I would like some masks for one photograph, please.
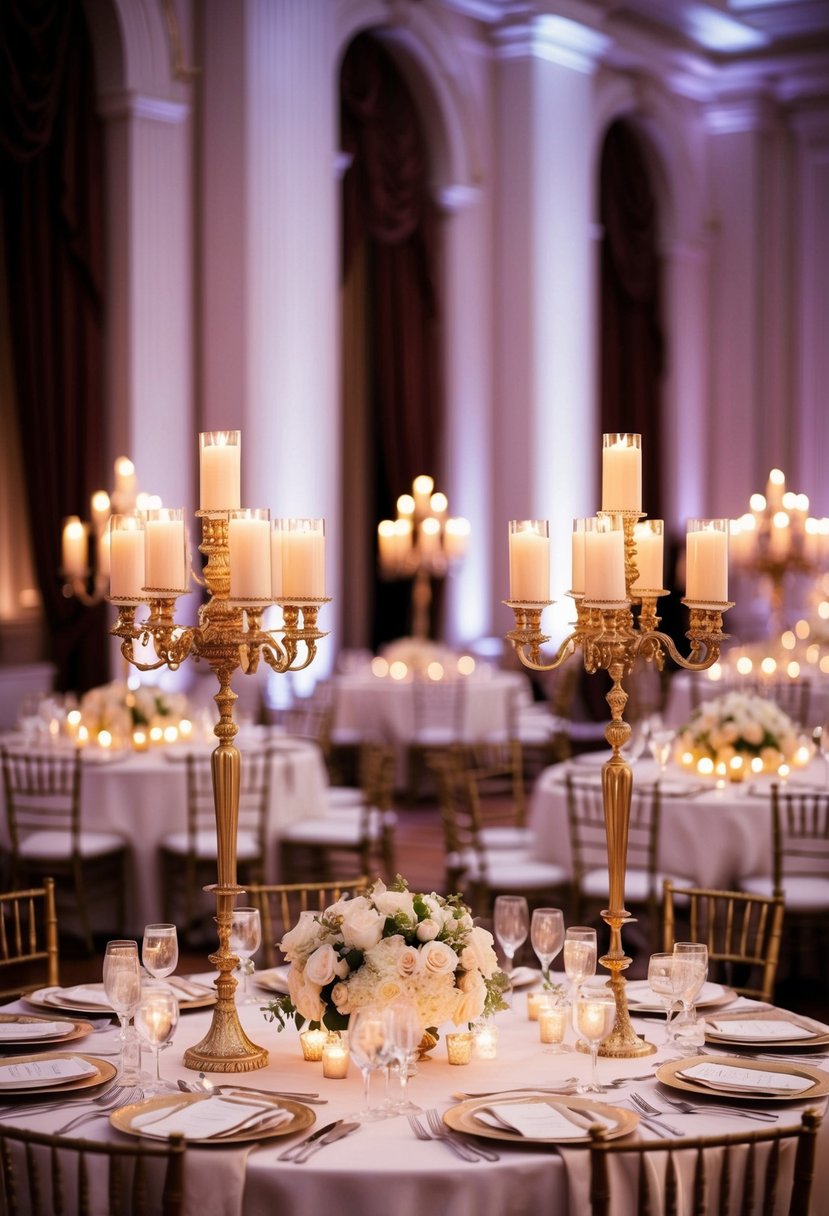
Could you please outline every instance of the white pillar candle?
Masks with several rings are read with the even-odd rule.
[[[386,519],[381,521],[378,525],[378,553],[381,569],[387,572],[393,571],[396,563],[396,546],[395,521]]]
[[[87,530],[85,525],[78,516],[70,516],[65,520],[62,535],[62,564],[63,572],[69,576],[83,576],[88,570],[88,549]]]
[[[697,602],[719,603],[728,602],[728,541],[727,520],[689,520],[686,541],[686,598]]]
[[[98,534],[97,545],[97,574],[103,578],[108,578],[110,573],[110,532],[105,528]]]
[[[663,520],[649,520],[635,524],[634,533],[636,545],[636,564],[638,571],[638,577],[632,585],[632,590],[657,590],[663,588]]]
[[[584,539],[587,521],[583,519],[574,519],[571,546],[571,559],[572,565],[570,590],[576,594],[584,594],[584,573],[585,569],[584,546]]]
[[[145,587],[150,590],[184,592],[187,583],[185,533],[184,521],[181,510],[162,508],[157,511],[150,512],[145,527]]]
[[[405,565],[411,555],[413,526],[411,518],[399,518],[394,522],[395,536],[395,559],[400,566]]]
[[[137,489],[137,478],[133,462],[128,457],[122,456],[116,459],[114,463],[114,485],[113,496],[116,511],[122,514],[126,514],[132,511],[135,506]]]
[[[130,600],[140,600],[143,595],[145,572],[145,541],[143,527],[138,517],[122,516],[112,516],[110,523],[110,595],[115,598]]]
[[[96,532],[101,532],[106,526],[110,511],[110,499],[106,491],[100,490],[93,493],[91,500],[91,519]]]
[[[466,553],[471,527],[469,521],[460,517],[456,517],[446,520],[444,531],[444,552],[447,560],[451,561],[461,559]]]
[[[280,519],[271,521],[270,543],[271,597],[274,602],[283,597],[283,536],[287,521]]]
[[[517,602],[546,603],[550,598],[550,557],[549,524],[547,520],[512,520],[509,526],[510,599]]]
[[[585,531],[584,574],[584,598],[586,602],[623,602],[626,598],[624,555],[624,534],[622,526],[613,526],[613,520],[607,516],[587,521],[591,526]]]
[[[258,509],[231,514],[228,527],[230,590],[231,598],[242,600],[270,600],[272,593],[271,557],[271,529],[267,511]]]
[[[427,514],[429,510],[429,503],[434,487],[434,482],[433,478],[427,475],[419,475],[414,479],[413,488],[414,509],[419,516]]]
[[[419,542],[421,554],[430,555],[437,553],[440,547],[440,534],[441,528],[440,521],[432,516],[427,516],[421,523],[419,529]]]
[[[241,497],[240,491],[241,473],[240,455],[241,449],[240,433],[236,431],[203,432],[200,436],[200,508],[206,511],[219,511],[239,509]]]
[[[641,455],[640,436],[632,434],[611,434],[603,436],[602,467],[602,511],[642,511],[641,466]]]
[[[282,534],[282,598],[299,603],[304,599],[317,599],[325,596],[325,560],[324,529],[323,520],[295,519],[288,521],[288,528]]]

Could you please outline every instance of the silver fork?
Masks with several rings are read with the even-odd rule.
[[[659,1126],[674,1136],[682,1136],[685,1134],[682,1130],[677,1129],[666,1122],[662,1117],[663,1113],[649,1103],[639,1095],[632,1094],[629,1100],[634,1106],[638,1110],[646,1116],[649,1122],[655,1126]]]
[[[685,1100],[664,1097],[664,1101],[670,1106],[682,1113],[691,1114],[714,1112],[724,1116],[729,1116],[762,1122],[778,1122],[778,1116],[770,1112],[744,1109],[723,1104],[713,1103],[702,1105],[695,1105]]]
[[[464,1143],[459,1140],[450,1139],[446,1137],[434,1135],[423,1126],[415,1115],[409,1114],[407,1118],[411,1128],[418,1139],[424,1141],[438,1140],[448,1146],[460,1159],[470,1163],[477,1163],[483,1160]]]
[[[463,1140],[456,1136],[448,1129],[435,1108],[426,1111],[428,1125],[436,1137],[445,1138],[452,1142],[458,1142],[486,1160],[494,1162],[500,1160],[499,1154],[486,1146],[474,1142]]]
[[[62,1135],[94,1119],[121,1107],[129,1105],[144,1096],[140,1088],[121,1086],[107,1096],[100,1096],[92,1101],[97,1109],[84,1111],[57,1129],[55,1134]]]
[[[115,1081],[111,1081],[95,1095],[94,1099],[87,1099],[76,1097],[56,1102],[50,1101],[46,1094],[40,1102],[23,1105],[8,1103],[0,1106],[0,1117],[7,1116],[18,1116],[42,1113],[52,1113],[56,1111],[77,1109],[82,1106],[86,1106],[88,1102],[102,1100],[122,1087]]]

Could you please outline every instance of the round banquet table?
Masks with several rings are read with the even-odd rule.
[[[214,744],[196,745],[174,744],[139,753],[127,750],[108,753],[90,749],[83,756],[81,794],[84,826],[91,830],[114,830],[130,841],[126,899],[129,932],[141,934],[145,924],[161,920],[163,904],[159,880],[158,843],[165,834],[187,828],[186,755],[192,745],[209,757]],[[316,743],[284,736],[264,736],[253,731],[236,739],[243,761],[246,749],[267,746],[273,749],[266,859],[266,881],[276,881],[277,840],[282,829],[304,816],[324,813],[328,779],[322,754]],[[1,830],[4,844],[8,844],[7,827],[4,816]]]
[[[364,1124],[353,1135],[325,1147],[304,1166],[278,1160],[285,1147],[309,1133],[226,1146],[188,1146],[186,1216],[259,1216],[266,1212],[358,1212],[365,1216],[506,1216],[577,1216],[587,1210],[587,1153],[574,1146],[562,1157],[551,1144],[529,1145],[489,1139],[485,1142],[500,1154],[499,1162],[464,1163],[442,1143],[418,1141],[404,1116]],[[536,1023],[526,1020],[526,995],[518,992],[511,1012],[495,1015],[499,1034],[497,1059],[450,1067],[442,1039],[409,1083],[410,1098],[423,1108],[444,1112],[455,1103],[454,1092],[556,1084],[572,1076],[587,1079],[590,1059],[583,1053],[545,1054]],[[362,1082],[353,1061],[345,1080],[325,1080],[319,1063],[303,1062],[294,1026],[280,1033],[254,1005],[240,1008],[241,1021],[252,1040],[271,1053],[267,1067],[249,1075],[210,1074],[214,1083],[233,1082],[256,1087],[318,1093],[327,1103],[313,1107],[317,1128],[362,1108]],[[599,1060],[599,1079],[628,1078],[625,1085],[599,1097],[626,1110],[631,1092],[638,1092],[661,1107],[665,1106],[653,1072],[669,1056],[662,1046],[664,1021],[660,1018],[634,1018],[634,1027],[660,1048],[656,1054],[640,1060]],[[202,1011],[183,1014],[171,1046],[161,1054],[161,1075],[171,1081],[196,1078],[182,1063],[184,1050],[199,1041],[209,1025],[210,1013]],[[756,1129],[766,1125],[716,1113],[680,1114],[673,1111],[663,1117],[682,1134],[695,1135]],[[796,1126],[807,1105],[823,1111],[825,1099],[765,1103],[786,1126]],[[76,1049],[108,1056],[117,1050],[116,1028],[78,1043]],[[46,1102],[41,1113],[18,1120],[41,1131],[53,1131],[68,1114],[50,1111]],[[116,1139],[124,1134],[111,1128],[104,1114],[76,1134]],[[819,1149],[816,1197],[824,1193],[827,1154]],[[639,1123],[633,1134],[652,1140],[656,1134]],[[0,1114],[1,1121],[16,1122],[7,1109]],[[825,1124],[820,1134],[825,1144],[829,1130]]]
[[[735,889],[744,876],[771,874],[771,838],[770,775],[717,789],[711,779],[701,779],[670,764],[662,786],[659,870],[693,881],[696,885],[717,889]],[[543,770],[534,786],[527,817],[536,839],[535,852],[540,860],[556,862],[571,871],[571,862],[565,778],[569,771],[576,781],[600,786],[601,763],[609,757],[610,751],[589,753]],[[825,788],[826,772],[823,762],[816,760],[803,770],[794,770],[788,782],[793,787]],[[634,788],[653,783],[659,773],[656,764],[642,758],[633,764]]]

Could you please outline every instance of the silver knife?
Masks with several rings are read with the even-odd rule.
[[[304,1163],[314,1153],[323,1147],[349,1135],[360,1127],[360,1122],[345,1123],[341,1121],[325,1134],[316,1138],[308,1138],[301,1147],[299,1152],[290,1158],[291,1162],[295,1164]]]
[[[307,1145],[311,1144],[326,1135],[330,1133],[341,1125],[342,1120],[337,1120],[319,1128],[310,1135],[300,1142],[290,1146],[279,1155],[278,1160],[289,1160],[296,1154],[302,1151]]]

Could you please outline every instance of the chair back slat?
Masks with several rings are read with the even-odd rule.
[[[771,790],[772,826],[772,841],[774,856],[774,887],[785,894],[786,878],[829,878],[829,791],[800,791],[774,783]]]
[[[296,925],[301,914],[308,911],[319,912],[346,896],[354,897],[364,892],[369,884],[368,877],[362,876],[342,882],[323,882],[284,884],[249,883],[247,890],[251,905],[259,908],[262,925],[263,960],[266,967],[273,967],[281,957],[278,951],[278,945],[284,935]]]
[[[54,882],[53,878],[45,878],[42,887],[0,893],[0,998],[10,999],[42,986],[56,986],[59,982],[59,954]]]

